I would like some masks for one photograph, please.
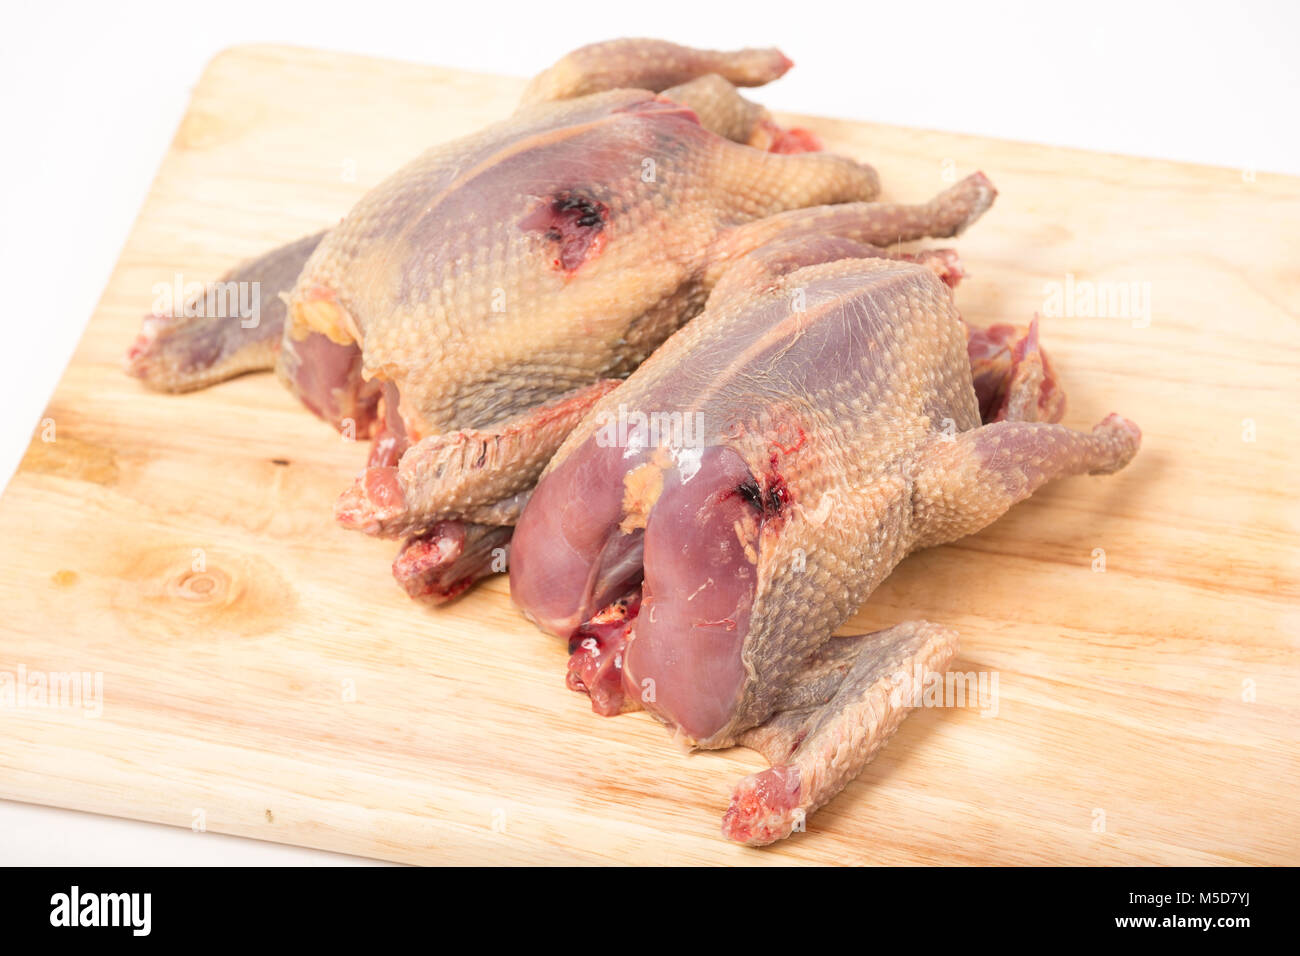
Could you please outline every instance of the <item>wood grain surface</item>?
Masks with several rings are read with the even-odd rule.
[[[102,673],[102,710],[6,705],[0,712],[0,796],[402,861],[498,863],[1300,863],[1300,688],[1297,535],[1300,180],[866,124],[807,118],[830,146],[876,164],[891,199],[923,200],[963,174],[983,168],[1002,192],[995,208],[958,244],[971,275],[957,301],[971,323],[1027,322],[1034,312],[1071,400],[1066,423],[1085,428],[1115,409],[1143,426],[1144,449],[1124,473],[1055,483],[977,537],[908,558],[846,630],[877,628],[915,616],[952,624],[963,638],[958,670],[997,674],[997,706],[921,709],[857,781],[792,839],[762,851],[727,844],[717,828],[734,782],[764,764],[748,750],[684,755],[646,714],[603,720],[563,686],[565,647],[534,630],[514,609],[499,577],[442,610],[413,605],[389,577],[394,546],[336,528],[331,505],[366,455],[301,409],[270,375],[251,376],[185,397],[153,395],[121,372],[122,357],[159,282],[210,280],[238,260],[336,221],[364,191],[422,149],[509,115],[523,81],[298,49],[241,46],[217,56],[205,73],[101,301],[0,506],[0,673]],[[1124,287],[1138,293],[1126,310],[1104,294]]]

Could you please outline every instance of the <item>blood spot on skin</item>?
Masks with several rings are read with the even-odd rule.
[[[777,470],[777,456],[773,455],[770,460],[771,469],[766,490],[766,503],[771,515],[779,515],[792,500],[792,495],[785,479]]]
[[[524,217],[519,226],[527,231],[540,232],[555,246],[551,267],[571,275],[584,263],[596,257],[604,250],[607,239],[605,227],[609,219],[609,209],[605,204],[576,192],[564,191],[555,195]]]
[[[793,422],[787,421],[777,427],[768,431],[765,436],[769,454],[767,467],[757,475],[750,474],[744,481],[722,493],[718,500],[724,501],[733,496],[738,496],[754,509],[756,519],[764,526],[783,517],[794,500],[794,495],[783,473],[783,460],[804,448],[810,438],[804,428]],[[734,438],[744,433],[744,426],[737,422],[733,427]]]
[[[734,491],[724,496],[724,500],[730,494],[738,495],[749,504],[761,512],[763,508],[762,503],[762,493],[756,480],[751,477],[735,488]]]
[[[763,521],[778,517],[792,500],[792,496],[786,481],[776,470],[776,456],[772,456],[771,472],[762,486],[753,476],[721,496],[721,501],[733,496],[738,496],[757,511]]]
[[[791,454],[803,447],[807,439],[806,433],[802,427],[796,427],[797,435],[793,437],[789,445],[779,436],[773,440],[774,458],[777,451],[782,454]]]
[[[803,428],[796,425],[792,429],[793,433],[782,433],[772,436],[770,445],[769,466],[767,472],[763,477],[763,511],[765,518],[780,516],[793,500],[793,494],[781,470],[781,459],[802,449],[808,440],[807,434]]]

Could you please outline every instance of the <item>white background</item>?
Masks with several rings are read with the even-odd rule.
[[[316,2],[301,5],[227,0],[215,4],[46,2],[6,4],[0,29],[0,115],[5,142],[0,157],[0,257],[5,331],[14,365],[0,382],[0,483],[7,482],[95,304],[205,63],[224,46],[252,42],[287,43],[527,76],[583,43],[623,35],[664,37],[692,45],[722,47],[779,45],[799,65],[761,97],[766,106],[781,109],[1300,175],[1300,4],[1292,2],[1194,3],[1089,2],[1085,3],[889,2],[789,0],[782,2],[492,2]],[[349,861],[329,854],[0,801],[0,863],[293,863]]]

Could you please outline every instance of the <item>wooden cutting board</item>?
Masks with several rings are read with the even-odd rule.
[[[337,220],[364,191],[427,146],[471,131],[512,111],[522,81],[299,49],[242,46],[219,55],[207,69],[109,284],[0,508],[0,673],[102,673],[102,710],[0,708],[0,796],[402,861],[500,863],[1300,863],[1297,562],[1300,180],[858,123],[804,119],[833,147],[875,163],[892,199],[922,200],[973,169],[985,169],[1002,192],[996,206],[959,245],[972,277],[957,293],[965,317],[978,324],[1043,317],[1042,334],[1072,400],[1066,422],[1084,428],[1117,409],[1144,427],[1143,452],[1121,475],[1060,481],[978,536],[909,558],[851,624],[854,631],[920,616],[954,625],[963,637],[959,670],[998,675],[996,715],[971,706],[919,710],[867,771],[797,836],[765,851],[737,847],[717,835],[733,783],[764,764],[750,751],[684,755],[646,714],[601,719],[563,685],[565,649],[521,619],[499,578],[442,610],[413,605],[389,578],[394,546],[336,528],[331,505],[366,454],[305,413],[271,376],[250,376],[187,397],[152,395],[119,369],[157,283],[213,279],[233,262]]]

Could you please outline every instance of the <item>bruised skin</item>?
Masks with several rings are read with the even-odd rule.
[[[946,666],[957,645],[950,630],[916,621],[868,638],[830,637],[908,552],[976,532],[1047,481],[1064,475],[1113,472],[1131,460],[1141,437],[1135,425],[1112,415],[1087,434],[1056,425],[1035,326],[1021,338],[999,331],[974,347],[936,270],[881,257],[797,266],[788,247],[778,256],[755,255],[757,264],[777,265],[749,296],[732,287],[595,408],[558,451],[519,522],[512,547],[511,588],[515,600],[540,626],[567,636],[605,601],[598,589],[610,553],[641,560],[643,606],[624,637],[624,690],[689,742],[705,749],[743,743],[768,754],[774,769],[738,787],[724,830],[733,839],[759,844],[783,837],[853,778],[893,732],[911,704],[902,675]],[[601,423],[615,410],[708,415],[699,446],[613,447]],[[981,359],[984,344],[995,357],[1007,346],[1001,381]],[[980,374],[999,401],[982,410],[975,382]],[[625,587],[637,577],[631,560],[619,560],[619,578]],[[790,307],[796,290],[804,307]]]
[[[520,220],[519,227],[525,231],[541,233],[544,238],[553,244],[554,257],[551,261],[551,268],[569,275],[575,273],[584,262],[599,255],[607,238],[604,230],[609,218],[609,209],[604,203],[572,191],[562,191],[556,195],[539,203],[538,207]]]

